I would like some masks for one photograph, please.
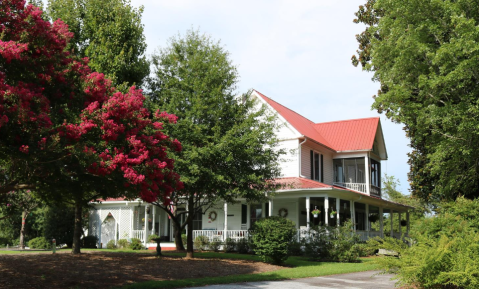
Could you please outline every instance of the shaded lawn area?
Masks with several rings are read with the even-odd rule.
[[[211,252],[195,253],[195,260],[184,260],[185,253],[166,252],[162,258],[157,258],[154,252],[150,251],[81,249],[84,254],[77,256],[69,254],[72,249],[63,249],[54,254],[50,251],[8,251],[0,250],[0,272],[1,288],[157,288],[172,288],[243,282],[292,279],[373,270],[377,268],[371,259],[364,258],[361,263],[312,262],[303,257],[290,257],[284,267],[270,265],[260,262],[259,256],[229,253],[217,253]]]
[[[154,281],[143,282],[120,287],[125,289],[154,288],[167,288],[190,287],[217,284],[221,284],[245,282],[268,281],[292,279],[331,275],[347,273],[368,271],[377,269],[377,265],[373,262],[373,258],[362,258],[360,263],[315,262],[310,261],[306,258],[293,256],[288,258],[283,268],[275,271],[266,272],[254,274],[243,274],[215,277],[193,278],[178,280]],[[206,258],[214,258],[218,259],[222,258],[241,259],[255,261],[261,261],[259,256],[229,253],[223,253],[205,252],[203,253],[195,253],[195,257]],[[185,255],[180,253],[167,253],[167,255],[174,256],[180,256]]]

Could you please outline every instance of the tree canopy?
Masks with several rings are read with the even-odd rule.
[[[241,97],[236,97],[236,86],[239,77],[236,68],[229,58],[229,53],[217,42],[197,31],[189,30],[186,35],[171,38],[168,46],[156,53],[153,57],[155,76],[150,83],[151,94],[150,101],[155,108],[173,113],[179,117],[175,126],[165,126],[167,133],[173,137],[181,139],[183,150],[174,155],[176,169],[185,187],[177,193],[173,201],[186,202],[189,216],[186,222],[180,229],[189,223],[188,228],[192,230],[192,219],[195,213],[204,212],[215,203],[225,201],[231,204],[241,198],[248,200],[257,200],[265,197],[265,192],[273,190],[275,185],[270,181],[279,175],[278,159],[283,152],[277,149],[273,118],[255,104],[246,94]],[[188,235],[188,254],[192,253],[192,231]],[[167,213],[172,213],[163,206]]]
[[[79,253],[79,240],[81,233],[81,209],[87,202],[95,199],[121,196],[132,197],[138,196],[147,201],[162,199],[166,204],[172,191],[182,186],[178,175],[173,170],[174,160],[167,156],[169,150],[181,150],[181,144],[163,133],[164,122],[177,122],[174,115],[158,111],[152,113],[143,106],[144,98],[141,91],[132,87],[125,93],[117,91],[103,74],[92,71],[87,65],[88,58],[80,59],[65,49],[72,35],[67,26],[59,19],[52,24],[42,18],[42,10],[32,5],[25,5],[25,1],[11,0],[0,2],[0,179],[0,195],[17,189],[32,188],[45,200],[74,203],[76,209],[74,252]]]
[[[479,109],[479,68],[477,64],[479,59],[479,1],[461,0],[430,1],[416,0],[405,1],[395,0],[368,0],[364,6],[360,6],[355,22],[366,24],[366,30],[356,37],[359,43],[358,57],[353,56],[353,65],[361,64],[363,69],[374,72],[373,79],[382,85],[372,107],[383,113],[393,121],[403,123],[413,150],[409,155],[410,172],[409,177],[412,193],[424,200],[434,202],[444,199],[454,199],[461,194],[471,199],[479,196]]]
[[[86,57],[90,58],[89,65],[92,70],[103,73],[112,80],[115,86],[121,85],[122,90],[132,85],[141,86],[145,78],[149,73],[149,63],[144,55],[147,46],[145,40],[141,18],[143,11],[142,6],[137,9],[132,7],[129,0],[49,0],[47,11],[49,17],[53,20],[60,19],[67,24],[73,36],[66,49],[73,52],[81,58]]]

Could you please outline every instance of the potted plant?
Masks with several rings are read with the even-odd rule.
[[[321,211],[317,209],[314,209],[311,213],[313,214],[314,218],[317,218]]]
[[[336,216],[337,212],[338,211],[331,210],[330,214],[330,218],[334,218]]]

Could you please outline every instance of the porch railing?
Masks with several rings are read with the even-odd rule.
[[[132,238],[136,238],[141,240],[143,243],[145,240],[145,230],[133,230],[132,233]],[[148,236],[151,235],[151,230],[148,230],[147,232]]]
[[[224,239],[229,238],[235,240],[246,238],[246,239],[249,238],[250,234],[248,230],[227,230],[226,233],[226,238],[225,237],[225,231],[223,230],[193,230],[193,240],[194,240],[199,236],[203,236],[208,237],[209,241],[218,240],[224,241],[226,240]]]
[[[357,191],[365,193],[367,193],[367,190],[366,183],[350,183],[334,182],[333,185],[334,185],[346,188]]]

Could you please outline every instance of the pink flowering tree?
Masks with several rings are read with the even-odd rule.
[[[172,191],[183,186],[173,168],[173,160],[168,156],[170,150],[181,150],[181,144],[163,133],[163,123],[176,123],[176,117],[165,112],[150,113],[144,106],[144,97],[141,91],[132,86],[127,93],[118,92],[102,74],[90,71],[87,59],[78,59],[65,49],[72,35],[65,24],[59,19],[52,24],[42,19],[40,9],[19,0],[0,1],[0,112],[0,196],[14,190],[33,188],[44,201],[70,203],[75,206],[75,230],[73,244],[73,253],[80,253],[81,221],[81,209],[91,200],[124,196],[130,198],[140,197],[146,201],[161,199],[167,202]]]

